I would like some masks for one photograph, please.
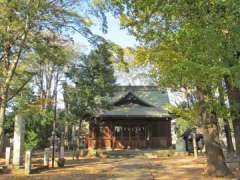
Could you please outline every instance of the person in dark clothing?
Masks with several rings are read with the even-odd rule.
[[[187,152],[192,153],[193,151],[193,144],[192,135],[193,129],[188,128],[183,134],[182,136],[185,142],[186,150]],[[202,134],[197,132],[196,134],[196,138],[197,148],[198,150],[203,148],[203,136]]]

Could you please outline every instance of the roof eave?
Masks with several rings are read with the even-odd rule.
[[[151,115],[101,115],[97,117],[99,118],[168,118],[172,119],[172,116],[167,114],[165,115],[161,115],[157,116]]]

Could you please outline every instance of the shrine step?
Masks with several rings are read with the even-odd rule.
[[[93,149],[91,150],[87,150],[88,152],[87,151],[88,156],[96,156],[102,158],[107,158],[107,157],[111,158],[115,158],[128,157],[128,158],[135,157],[141,157],[154,158],[161,157],[178,156],[184,156],[188,154],[185,152],[178,152],[174,150],[176,149],[152,149],[142,150],[138,149],[124,150],[111,150],[99,149],[95,150]]]
[[[176,153],[175,150],[172,150],[168,149],[164,150],[160,149],[162,150],[119,150],[107,151],[106,154],[108,154],[109,157],[132,157],[139,156],[151,158],[160,157],[166,156],[165,157],[174,155]]]

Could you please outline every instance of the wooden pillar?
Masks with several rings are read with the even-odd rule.
[[[171,126],[171,119],[167,118],[168,122],[168,138],[167,141],[168,139],[167,144],[169,146],[173,145],[172,144],[172,139]]]
[[[102,128],[100,124],[96,125],[98,126],[95,125],[95,132],[94,136],[95,134],[96,143],[95,147],[96,149],[101,148],[101,136],[102,136],[101,132],[101,128]]]
[[[111,126],[112,130],[112,146],[111,144],[113,150],[114,148],[115,150],[116,139],[115,130],[115,126],[113,122]]]
[[[130,124],[127,128],[128,132],[129,130],[128,135],[129,136],[128,139],[129,139],[128,142],[129,140],[128,145],[129,147],[128,148],[132,148],[131,145],[132,147],[132,143],[131,140],[132,142],[131,135],[131,127]]]
[[[112,128],[113,130],[112,123],[112,122],[109,123],[109,127],[110,141],[110,148],[113,149],[113,142],[112,144],[113,138],[113,132]]]
[[[88,149],[94,149],[95,147],[95,127],[93,123],[90,123],[89,132],[89,136],[87,141],[88,145]]]
[[[121,135],[121,141],[123,138],[123,131],[124,127],[122,125],[121,128],[121,133],[120,137]]]
[[[147,129],[147,148],[151,148],[152,147],[151,136],[151,125],[153,124],[148,124]]]
[[[107,123],[103,125],[103,128],[102,137],[101,137],[103,141],[103,144],[104,148],[109,149],[111,149],[111,132],[110,128],[111,130],[110,126],[112,126],[108,123]]]

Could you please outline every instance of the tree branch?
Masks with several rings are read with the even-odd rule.
[[[8,85],[9,87],[9,84],[13,77],[15,73],[15,71],[17,67],[19,61],[24,47],[26,39],[27,39],[28,30],[29,26],[29,17],[27,17],[25,30],[24,33],[23,38],[22,36],[22,41],[20,45],[19,50],[17,54],[16,59],[14,61],[7,74],[7,78],[5,82],[7,87]]]
[[[7,103],[8,102],[18,95],[24,88],[27,84],[29,82],[30,82],[33,76],[32,76],[27,80],[26,80],[14,94],[15,95],[13,95],[7,99]]]

